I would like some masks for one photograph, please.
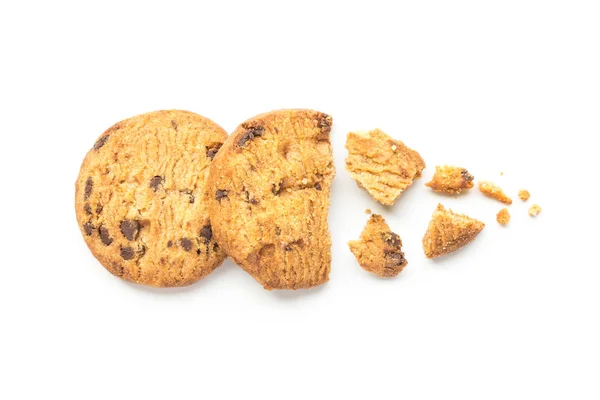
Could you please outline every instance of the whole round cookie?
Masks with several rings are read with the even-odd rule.
[[[170,110],[147,113],[119,122],[102,134],[84,159],[76,184],[76,214],[80,229],[90,250],[105,268],[113,274],[131,282],[160,287],[184,286],[195,282],[207,275],[223,262],[226,255],[214,239],[208,213],[206,183],[210,164],[228,135],[222,128],[209,119],[187,111]]]
[[[241,124],[226,141],[211,165],[209,177],[209,208],[215,236],[229,256],[267,289],[290,289],[309,288],[328,281],[331,258],[331,241],[327,223],[331,182],[335,174],[330,139],[332,117],[317,111],[299,110],[281,110],[259,115]]]

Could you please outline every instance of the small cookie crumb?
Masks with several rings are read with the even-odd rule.
[[[503,176],[504,174],[504,172],[500,172],[500,176]]]
[[[392,145],[391,148],[394,152],[397,148],[397,146],[396,145]]]
[[[474,186],[473,182],[474,178],[466,169],[459,167],[445,165],[443,166],[436,166],[436,169],[431,181],[424,184],[437,192],[449,194],[460,194],[464,190],[470,189]]]
[[[483,194],[487,196],[495,199],[501,202],[509,205],[512,204],[512,199],[505,194],[501,188],[493,183],[485,181],[481,181],[479,184],[479,189]]]
[[[529,215],[533,217],[537,216],[542,210],[542,209],[539,205],[535,204],[531,206],[528,211]]]
[[[509,222],[511,217],[507,208],[502,208],[498,213],[496,217],[498,223],[502,225],[507,225]]]
[[[530,198],[530,194],[528,190],[523,189],[518,192],[518,196],[522,201],[526,201]]]
[[[365,212],[367,214],[371,214],[372,213],[371,209],[366,209]]]

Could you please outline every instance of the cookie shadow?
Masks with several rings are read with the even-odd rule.
[[[200,290],[207,285],[212,284],[212,281],[216,279],[222,279],[218,277],[225,274],[227,269],[231,267],[229,262],[222,262],[224,263],[202,279],[188,286],[176,287],[168,287],[164,288],[148,286],[127,281],[121,280],[122,284],[144,293],[163,296],[171,296],[185,294]]]

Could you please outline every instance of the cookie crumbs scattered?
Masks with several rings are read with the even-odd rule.
[[[424,184],[437,192],[449,194],[460,194],[464,190],[470,189],[474,186],[473,182],[474,178],[466,169],[453,166],[443,165],[445,166],[436,166],[436,169],[431,181]]]
[[[502,225],[507,225],[509,222],[511,217],[507,208],[502,208],[498,213],[496,217],[498,223]]]
[[[499,186],[487,181],[479,181],[479,189],[483,194],[487,196],[495,199],[501,202],[509,205],[512,204],[512,199],[506,195],[502,189]]]
[[[529,215],[533,217],[537,216],[542,210],[542,208],[537,204],[535,204],[531,206],[528,211]]]
[[[372,213],[371,209],[368,209],[368,207],[365,211],[366,214],[371,214]]]
[[[526,201],[530,198],[530,194],[528,190],[523,189],[518,192],[518,196],[522,201]]]

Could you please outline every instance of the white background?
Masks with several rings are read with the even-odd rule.
[[[209,2],[153,4],[3,1],[0,6],[0,239],[1,257],[0,399],[232,398],[493,399],[599,399],[599,304],[597,135],[600,131],[600,4],[596,1],[479,1],[349,2]],[[230,261],[200,283],[185,289],[156,290],[125,283],[107,273],[88,251],[77,227],[74,210],[74,183],[83,157],[104,130],[121,119],[157,109],[184,108],[212,118],[230,132],[242,121],[264,111],[292,107],[314,108],[334,116],[332,135],[337,170],[330,215],[333,261],[330,282],[315,290],[292,292],[268,292]],[[345,136],[349,130],[380,128],[419,151],[429,165],[423,176],[391,209],[378,205],[344,172]],[[393,230],[401,235],[409,265],[396,279],[382,280],[361,270],[346,246],[347,241],[358,237],[367,219],[365,207],[384,215]],[[485,221],[488,225],[473,244],[437,262],[424,259],[420,241],[437,202]],[[474,191],[457,199],[436,195],[423,186],[439,163],[463,165],[478,178],[495,181],[514,197],[510,227],[502,228],[494,220],[502,205]],[[533,198],[525,205],[515,197],[518,189],[529,188]],[[538,218],[529,218],[526,208],[536,202],[544,208]]]

